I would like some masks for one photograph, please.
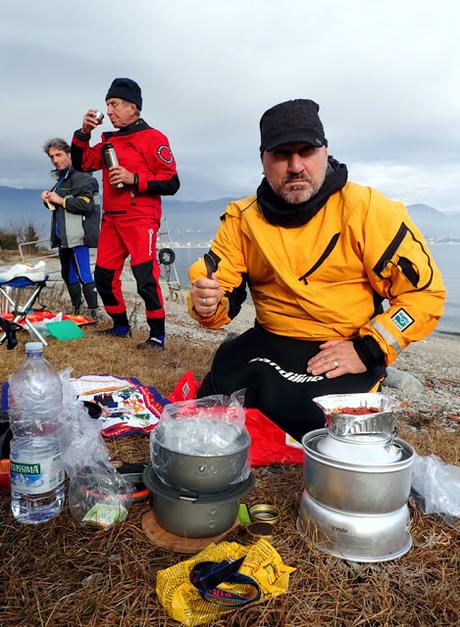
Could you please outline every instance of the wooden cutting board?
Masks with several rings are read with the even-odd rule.
[[[197,553],[211,543],[218,543],[235,531],[239,526],[239,521],[237,518],[234,524],[226,531],[218,535],[204,538],[189,538],[176,535],[162,528],[157,521],[154,513],[151,509],[142,516],[142,526],[145,534],[150,541],[155,545],[173,552],[188,554],[193,554]]]

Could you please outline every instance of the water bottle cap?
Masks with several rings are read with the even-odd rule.
[[[25,344],[25,351],[26,353],[33,352],[38,352],[42,353],[44,348],[44,345],[40,342],[29,342]]]

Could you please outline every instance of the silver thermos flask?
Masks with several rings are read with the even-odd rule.
[[[112,143],[108,142],[103,145],[102,150],[103,159],[106,166],[108,170],[119,165],[117,155],[114,147]],[[116,185],[117,188],[124,188],[123,182]]]

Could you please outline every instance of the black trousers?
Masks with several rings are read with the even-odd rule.
[[[309,359],[319,352],[319,345],[323,342],[298,340],[269,333],[260,326],[256,326],[235,339],[223,343],[216,352],[210,372],[206,376],[198,393],[199,397],[217,394],[229,395],[238,390],[246,388],[245,406],[258,409],[299,442],[306,432],[324,427],[325,423],[324,415],[312,399],[321,395],[368,392],[385,376],[385,369],[379,366],[360,374],[350,374],[332,379],[320,376],[309,375],[306,371],[306,365]]]

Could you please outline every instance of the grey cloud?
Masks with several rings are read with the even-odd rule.
[[[32,188],[47,180],[48,164],[40,149],[47,136],[62,135],[69,138],[89,106],[104,107],[104,95],[114,76],[133,76],[143,87],[145,119],[169,135],[182,174],[181,198],[201,199],[250,193],[260,180],[258,121],[263,111],[276,102],[297,97],[311,97],[319,103],[333,155],[347,163],[355,181],[378,185],[384,193],[411,202],[427,202],[441,209],[460,209],[458,180],[460,131],[458,126],[460,95],[458,27],[460,8],[454,0],[444,1],[442,9],[427,0],[376,3],[354,0],[344,3],[328,0],[315,4],[299,0],[282,4],[274,0],[215,2],[205,0],[139,1],[133,4],[85,0],[73,4],[51,1],[27,4],[27,18],[22,5],[16,4],[3,11],[0,29],[0,54],[4,62],[2,110],[0,164],[0,183]]]

